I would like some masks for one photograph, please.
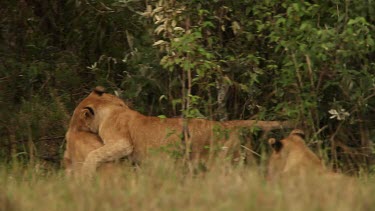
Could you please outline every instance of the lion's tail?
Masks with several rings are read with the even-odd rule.
[[[289,121],[272,121],[244,120],[231,120],[233,121],[228,121],[224,123],[225,126],[229,128],[234,127],[257,127],[265,131],[268,131],[278,129],[283,129],[294,128],[295,126],[295,124],[293,122]]]

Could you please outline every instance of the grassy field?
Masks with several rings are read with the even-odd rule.
[[[74,180],[66,178],[62,171],[40,171],[33,168],[5,167],[0,168],[0,210],[44,210],[48,211],[59,210],[176,210],[294,210],[298,211],[315,210],[375,210],[375,180],[370,177],[335,179],[314,175],[302,178],[287,178],[281,182],[267,182],[258,168],[244,167],[234,167],[230,165],[218,165],[206,172],[197,173],[192,175],[179,165],[171,161],[164,160],[162,161],[150,160],[144,162],[140,168],[122,166],[121,170],[110,176],[99,177],[91,181],[85,180]]]

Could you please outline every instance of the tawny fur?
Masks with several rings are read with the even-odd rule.
[[[75,110],[71,119],[68,130],[66,134],[66,149],[64,153],[63,164],[66,172],[68,176],[78,175],[76,174],[82,170],[83,164],[90,152],[98,149],[104,146],[103,142],[98,134],[92,133],[86,124],[85,120],[81,115],[85,114],[82,111],[88,112],[84,109],[85,105],[79,106]],[[106,95],[103,99],[120,106],[126,106],[124,102],[120,99],[114,96],[110,95]],[[115,169],[115,165],[112,163],[106,163],[100,166],[100,172],[104,172],[101,174],[106,174],[106,172],[110,172]]]
[[[282,178],[287,178],[291,176],[307,176],[316,174],[324,176],[328,176],[330,178],[336,178],[345,177],[340,174],[334,173],[324,167],[322,160],[310,150],[306,145],[303,136],[303,131],[296,129],[291,132],[288,137],[278,141],[274,139],[269,139],[269,143],[272,149],[272,153],[269,160],[267,176],[267,180],[276,180]]]
[[[66,149],[64,153],[63,164],[65,168],[66,174],[69,176],[76,176],[78,172],[80,172],[82,168],[84,162],[86,158],[90,152],[102,147],[103,144],[99,136],[90,132],[82,131],[78,131],[74,132],[67,132],[66,137],[67,142]],[[101,166],[99,170],[100,170],[101,174],[106,174],[107,172],[111,172],[115,168],[113,163],[106,163]]]
[[[83,172],[91,175],[100,164],[117,159],[122,157],[131,155],[133,159],[139,160],[146,155],[149,149],[165,146],[176,143],[181,143],[181,137],[184,119],[178,118],[162,118],[146,116],[139,113],[131,109],[120,99],[113,95],[102,93],[93,92],[79,104],[75,110],[71,121],[69,131],[73,128],[77,131],[87,131],[98,134],[103,141],[103,146],[89,153],[83,165]],[[278,128],[286,128],[291,126],[290,122],[267,121],[243,120],[239,120],[223,122],[212,121],[201,119],[189,119],[188,122],[189,139],[191,140],[191,158],[198,158],[209,153],[207,146],[211,148],[216,147],[227,154],[229,148],[235,147],[240,148],[238,135],[235,131],[242,127],[250,127],[255,126],[267,131]]]

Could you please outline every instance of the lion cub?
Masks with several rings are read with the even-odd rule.
[[[271,184],[275,182],[285,188],[292,188],[294,191],[296,186],[302,186],[306,189],[312,188],[314,189],[323,187],[329,190],[335,190],[340,189],[345,193],[351,193],[359,191],[358,180],[340,173],[336,173],[325,167],[322,162],[305,144],[303,131],[296,129],[289,134],[289,136],[281,140],[277,140],[273,138],[269,139],[269,143],[272,149],[272,154],[270,158],[268,166],[267,179]]]
[[[324,166],[322,162],[306,145],[304,139],[304,134],[302,130],[296,129],[289,134],[289,136],[281,140],[277,140],[273,138],[269,139],[268,142],[272,149],[272,153],[269,162],[268,166],[267,179],[271,180],[286,176],[293,175],[303,175],[313,173],[318,173],[328,172]]]
[[[69,176],[77,176],[81,170],[84,162],[88,154],[93,151],[103,146],[103,142],[98,135],[89,132],[83,131],[77,131],[73,132],[68,132],[66,135],[67,144],[65,154],[64,152],[63,164],[65,168],[66,174]],[[106,174],[106,172],[112,172],[115,167],[115,163],[106,163],[101,165],[99,169],[100,174]]]

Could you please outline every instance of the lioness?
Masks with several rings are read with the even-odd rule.
[[[289,134],[289,136],[281,140],[277,140],[273,138],[269,139],[269,144],[272,149],[272,154],[271,154],[268,166],[267,178],[271,180],[282,177],[286,175],[296,175],[312,173],[318,173],[327,172],[322,162],[306,145],[304,139],[304,134],[302,130],[296,129]]]
[[[175,143],[180,143],[184,119],[180,118],[162,118],[145,116],[129,108],[125,103],[115,96],[105,93],[102,87],[97,87],[94,91],[79,104],[75,110],[72,118],[70,126],[83,131],[87,131],[98,134],[103,141],[103,146],[89,153],[83,165],[83,172],[90,175],[95,172],[96,168],[102,163],[115,160],[122,157],[131,155],[136,160],[141,159],[149,149],[169,145]],[[239,120],[223,122],[211,121],[203,119],[188,119],[187,134],[192,143],[191,150],[191,155],[193,159],[197,158],[208,153],[207,146],[218,149],[225,152],[229,150],[233,147],[239,147],[239,140],[235,132],[240,127],[248,127],[257,126],[264,130],[269,130],[291,126],[290,122],[268,121]]]
[[[80,171],[87,156],[90,152],[95,150],[103,146],[103,142],[99,136],[95,133],[91,132],[83,120],[85,118],[78,116],[86,114],[81,112],[80,113],[74,112],[70,122],[68,130],[65,136],[66,140],[66,149],[64,153],[63,161],[63,165],[65,169],[67,175],[71,176]],[[104,98],[110,102],[121,106],[126,106],[123,100],[111,95],[109,95]],[[100,167],[101,172],[106,172],[115,168],[113,163],[106,163]],[[76,110],[77,111],[85,108],[83,108],[78,106]]]

